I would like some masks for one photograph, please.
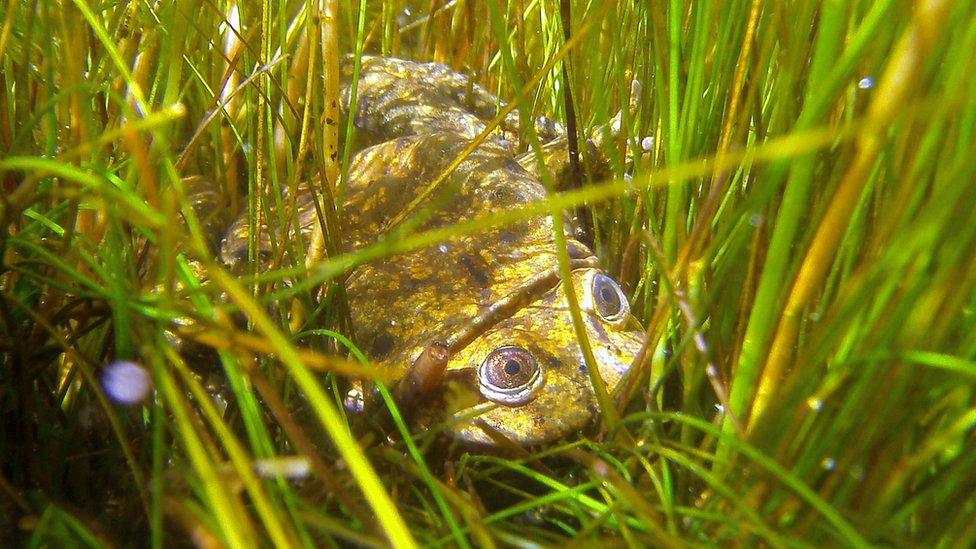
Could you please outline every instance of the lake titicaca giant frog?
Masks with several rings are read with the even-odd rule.
[[[436,385],[411,404],[416,419],[426,425],[447,419],[451,436],[476,444],[495,444],[499,434],[523,445],[548,442],[578,431],[597,413],[594,392],[573,326],[564,287],[559,277],[553,223],[567,236],[573,268],[572,283],[601,376],[611,392],[626,374],[640,348],[643,334],[618,283],[599,268],[590,250],[574,238],[573,227],[563,219],[540,217],[451,239],[429,247],[363,264],[351,272],[345,282],[355,337],[373,364],[401,381],[433,353],[445,368]],[[374,243],[407,205],[412,203],[486,126],[498,107],[497,99],[465,76],[438,64],[368,56],[362,62],[358,109],[351,115],[369,146],[358,152],[351,161],[342,219],[342,248],[349,252]],[[446,227],[546,198],[545,188],[537,176],[535,155],[517,159],[512,141],[518,130],[518,114],[511,114],[490,138],[476,148],[417,209],[431,208],[418,231]],[[247,255],[247,218],[240,217],[223,240],[222,259],[234,269]],[[555,143],[565,139],[565,129],[544,117],[535,124],[541,139]],[[316,220],[311,192],[298,196],[303,230],[308,230]],[[552,167],[560,167],[559,146],[550,146]],[[261,234],[262,248],[270,245],[271,234]],[[349,87],[345,81],[342,92],[348,105]],[[351,68],[343,66],[347,81]]]

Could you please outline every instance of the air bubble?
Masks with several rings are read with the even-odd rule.
[[[301,456],[283,456],[269,459],[259,459],[254,461],[254,467],[257,474],[263,478],[277,478],[282,477],[290,479],[299,479],[308,477],[310,473],[310,463],[307,457]]]
[[[101,378],[102,385],[107,396],[115,402],[127,405],[135,405],[141,403],[148,395],[152,387],[152,381],[149,372],[141,365],[128,361],[116,361],[105,368]]]
[[[867,76],[860,79],[858,83],[858,88],[863,89],[870,89],[874,87],[875,83],[873,77]]]

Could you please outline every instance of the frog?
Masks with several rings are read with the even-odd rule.
[[[577,434],[599,414],[590,373],[574,328],[567,288],[574,291],[599,374],[611,394],[621,384],[640,355],[645,334],[618,282],[603,269],[568,217],[542,215],[368,262],[353,269],[344,280],[354,337],[375,369],[398,388],[399,406],[409,406],[414,423],[428,429],[438,426],[454,439],[469,445],[496,446],[503,440],[521,446],[546,444]],[[355,112],[350,112],[353,64],[349,57],[342,62],[342,111],[362,135],[350,162],[342,210],[341,251],[356,252],[383,238],[408,204],[419,203],[416,231],[436,230],[544,200],[547,194],[536,155],[519,151],[519,114],[514,110],[453,169],[434,192],[423,194],[486,128],[505,104],[465,74],[441,64],[378,56],[363,56]],[[543,160],[562,181],[568,164],[565,127],[543,116],[532,121],[544,148]],[[221,243],[220,257],[232,271],[241,270],[247,257],[249,222],[244,214],[232,223]],[[297,198],[300,228],[307,236],[316,222],[314,185],[301,186]],[[571,266],[571,285],[560,277],[556,230],[563,232]],[[263,255],[269,255],[271,236],[265,226],[258,239]],[[401,390],[410,384],[423,386],[418,391]],[[586,146],[600,148],[592,137]]]

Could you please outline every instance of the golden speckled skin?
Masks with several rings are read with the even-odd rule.
[[[361,265],[350,274],[346,286],[356,339],[374,364],[402,380],[428,343],[445,342],[451,351],[442,383],[451,397],[423,399],[411,405],[428,407],[413,413],[425,425],[455,416],[449,432],[464,442],[494,444],[485,427],[523,445],[548,442],[579,431],[594,415],[597,403],[575,334],[564,290],[558,276],[552,217],[538,217],[529,221],[459,237],[439,245]],[[460,74],[439,65],[368,56],[364,59],[356,124],[375,144],[360,151],[351,162],[343,221],[343,249],[352,251],[374,243],[388,222],[450,164],[495,114],[495,98]],[[544,185],[516,161],[510,140],[518,126],[514,114],[497,134],[467,157],[430,199],[434,210],[419,230],[448,226],[545,198]],[[629,369],[644,336],[616,283],[596,268],[591,252],[573,237],[572,227],[560,218],[560,227],[569,238],[574,280],[589,337],[602,376],[611,391]],[[518,372],[537,371],[530,394],[517,403],[493,403],[478,370],[494,350],[514,348],[514,360],[500,358],[496,366]],[[232,264],[246,255],[246,220],[242,217],[224,240],[223,257]],[[553,141],[566,138],[560,125],[541,118],[536,124],[542,138]],[[311,199],[305,193],[301,207],[306,227],[315,219]],[[601,310],[619,313],[609,320],[601,315]]]

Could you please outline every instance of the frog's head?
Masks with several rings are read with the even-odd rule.
[[[560,284],[497,324],[452,356],[447,366],[447,376],[455,381],[455,408],[449,420],[453,437],[475,444],[494,444],[492,431],[522,445],[545,443],[579,431],[599,412],[589,373],[574,329],[564,285]],[[628,302],[616,281],[598,269],[586,268],[573,271],[573,287],[578,297],[583,321],[600,376],[611,393],[629,370],[642,344],[643,332],[630,311]]]

